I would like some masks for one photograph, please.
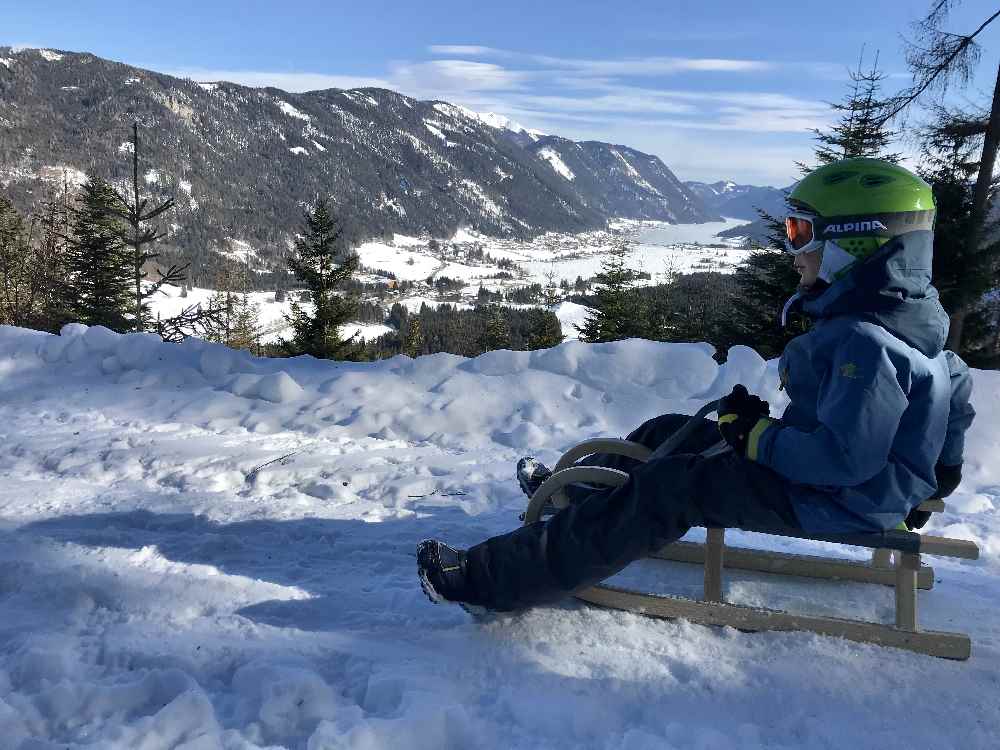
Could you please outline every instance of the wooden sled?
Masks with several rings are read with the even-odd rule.
[[[774,534],[874,549],[872,563],[808,555],[800,555],[725,546],[725,529],[709,528],[706,543],[674,542],[652,554],[654,558],[703,564],[704,568],[704,591],[702,600],[652,594],[601,584],[575,593],[576,597],[588,603],[663,618],[682,618],[701,624],[729,626],[745,631],[800,630],[857,641],[901,648],[938,657],[962,660],[970,658],[971,642],[966,634],[920,630],[917,623],[917,589],[933,587],[933,570],[920,564],[922,553],[966,559],[978,559],[979,549],[973,542],[892,530],[881,533],[813,536],[780,530]],[[723,570],[727,567],[777,574],[876,583],[895,587],[895,625],[848,619],[793,614],[781,611],[725,603],[723,593]],[[569,504],[562,488],[579,483],[616,487],[623,485],[629,474],[605,467],[573,465],[582,457],[596,453],[624,455],[646,462],[655,453],[639,444],[617,439],[595,439],[579,444],[566,453],[555,466],[552,475],[534,493],[522,518],[526,524],[539,520],[547,510],[557,510]],[[939,513],[945,506],[941,500],[922,503],[921,509]]]

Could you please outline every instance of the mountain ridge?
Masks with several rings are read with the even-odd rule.
[[[604,227],[611,217],[696,222],[718,218],[655,156],[598,141],[582,144],[522,128],[519,132],[484,120],[485,116],[446,102],[417,100],[386,88],[328,89],[300,93],[221,82],[195,82],[74,51],[0,48],[0,187],[22,209],[34,204],[66,169],[75,184],[90,174],[121,182],[130,174],[129,130],[133,119],[140,121],[140,148],[146,188],[154,197],[174,195],[179,203],[166,222],[169,234],[162,244],[166,255],[192,261],[193,276],[206,274],[236,242],[252,245],[262,270],[280,271],[301,221],[302,210],[320,195],[331,195],[355,242],[393,232],[449,237],[462,226],[495,236],[532,237],[548,231],[575,232]],[[583,178],[569,179],[538,153],[545,145],[575,164]]]

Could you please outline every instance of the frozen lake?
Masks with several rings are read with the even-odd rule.
[[[661,245],[682,244],[713,244],[726,241],[716,236],[719,232],[748,223],[745,219],[726,219],[721,222],[710,222],[698,224],[664,224],[653,227],[644,227],[639,230],[639,244]]]

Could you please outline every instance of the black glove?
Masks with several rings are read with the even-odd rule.
[[[957,487],[960,483],[962,478],[962,463],[953,466],[949,466],[938,463],[935,467],[935,473],[938,489],[936,493],[932,496],[932,499],[942,499],[948,497]]]
[[[948,497],[960,484],[962,476],[962,464],[949,466],[938,463],[935,467],[935,473],[938,490],[928,499],[942,499]],[[911,530],[923,528],[933,514],[913,508],[905,519],[906,526]]]
[[[719,419],[718,428],[724,440],[740,455],[746,455],[750,433],[758,422],[769,415],[769,404],[757,396],[750,394],[742,384],[737,384],[729,395],[719,401],[717,409]]]

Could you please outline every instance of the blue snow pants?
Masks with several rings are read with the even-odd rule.
[[[705,419],[671,455],[644,463],[621,456],[595,455],[582,462],[628,471],[630,479],[622,486],[614,489],[568,488],[571,504],[547,519],[520,528],[472,547],[467,554],[468,602],[499,611],[510,611],[557,600],[616,574],[632,562],[681,537],[694,525],[765,531],[781,530],[802,531],[788,493],[789,482],[769,469],[729,451],[709,457],[698,455],[721,440],[716,422]],[[651,418],[626,437],[653,450],[688,422],[689,416],[672,414]]]

